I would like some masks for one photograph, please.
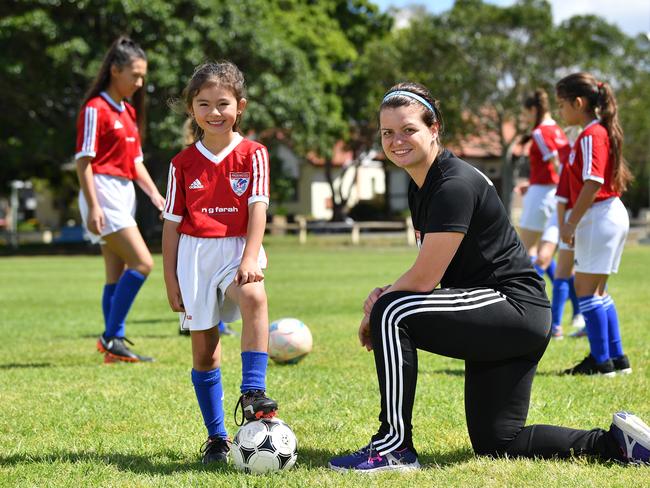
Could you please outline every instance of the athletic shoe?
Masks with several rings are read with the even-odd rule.
[[[234,414],[236,425],[243,425],[244,421],[249,421],[258,420],[262,418],[271,418],[275,416],[277,412],[278,406],[276,401],[267,397],[263,390],[250,390],[243,393],[240,397],[237,403]],[[237,416],[237,412],[241,406],[242,412],[241,419],[238,424]]]
[[[183,329],[179,328],[179,335],[188,336],[192,335],[191,334],[189,329]]]
[[[551,329],[551,335],[553,339],[557,340],[561,340],[564,338],[563,333],[563,329],[561,325],[553,325]]]
[[[619,411],[614,414],[612,423],[609,432],[615,438],[619,445],[624,458],[627,462],[635,464],[650,464],[650,427],[646,424],[637,416],[629,412]]]
[[[628,358],[625,354],[617,358],[612,359],[613,365],[615,370],[617,374],[628,374],[632,373],[632,369]]]
[[[586,325],[584,318],[584,316],[580,313],[573,315],[571,326],[575,328],[581,329],[585,327]]]
[[[201,448],[200,452],[202,456],[202,463],[207,464],[215,462],[227,463],[228,454],[232,443],[229,438],[208,438]]]
[[[580,338],[585,337],[587,336],[587,332],[586,327],[581,327],[576,330],[570,334],[569,333],[569,337],[574,338]]]
[[[127,362],[151,362],[155,360],[151,357],[139,355],[131,351],[124,342],[134,345],[133,343],[125,337],[113,337],[106,339],[102,334],[97,342],[97,348],[99,352],[103,353],[112,360]],[[105,363],[112,362],[105,359]]]
[[[602,363],[596,363],[595,359],[592,355],[588,355],[585,359],[575,366],[564,371],[563,373],[569,375],[603,375],[609,377],[615,376],[615,372],[612,360],[609,359]]]
[[[393,451],[382,456],[373,448],[372,443],[349,455],[332,458],[328,464],[329,468],[336,471],[353,471],[367,473],[371,473],[383,471],[406,471],[418,469],[421,467],[415,452],[408,448]]]

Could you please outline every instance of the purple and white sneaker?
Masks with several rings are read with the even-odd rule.
[[[610,428],[610,432],[619,444],[623,455],[627,462],[634,464],[650,464],[650,427],[646,424],[638,417],[630,412],[620,411],[613,414],[613,421]]]
[[[405,448],[381,455],[380,456],[371,443],[357,451],[348,455],[332,458],[328,464],[328,467],[336,471],[353,471],[367,473],[371,473],[383,471],[406,471],[418,469],[421,467],[415,452],[407,448]]]

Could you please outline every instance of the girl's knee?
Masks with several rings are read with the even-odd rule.
[[[149,257],[141,260],[134,264],[131,268],[137,271],[143,275],[148,276],[151,272],[154,266],[153,258],[149,256]]]
[[[239,304],[240,308],[253,309],[258,309],[266,306],[267,302],[266,292],[262,286],[252,286],[246,285],[241,289],[240,298],[240,302]]]

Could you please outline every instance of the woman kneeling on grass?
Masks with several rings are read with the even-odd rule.
[[[535,371],[550,339],[551,314],[543,282],[531,265],[525,249],[516,234],[492,183],[486,176],[442,147],[439,140],[442,122],[438,104],[425,87],[414,83],[403,83],[390,88],[380,107],[380,127],[383,149],[392,162],[406,171],[412,179],[408,196],[419,252],[414,265],[392,284],[372,290],[364,305],[365,316],[358,331],[361,344],[374,353],[381,398],[380,427],[367,446],[352,454],[333,458],[328,465],[333,469],[366,472],[416,469],[420,467],[412,439],[412,414],[417,378],[417,349],[465,360],[465,406],[469,435],[475,452],[481,455],[535,457],[567,457],[571,455],[589,455],[629,462],[648,462],[650,458],[650,428],[637,417],[627,412],[615,412],[610,429],[579,430],[545,425],[525,426]]]

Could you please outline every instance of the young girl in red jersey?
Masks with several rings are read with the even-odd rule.
[[[184,92],[183,103],[193,123],[195,142],[174,157],[170,165],[163,233],[163,266],[168,298],[172,310],[182,313],[183,326],[191,331],[193,361],[192,380],[209,437],[202,449],[203,463],[226,462],[230,446],[225,427],[222,401],[223,393],[220,368],[220,343],[217,325],[219,321],[232,322],[241,315],[243,323],[241,342],[242,375],[241,394],[237,407],[241,407],[246,420],[275,416],[277,403],[265,395],[265,381],[268,356],[268,313],[263,270],[267,259],[262,246],[269,200],[269,159],[267,149],[261,144],[242,137],[237,130],[247,103],[243,75],[235,65],[229,62],[203,64],[196,69]]]
[[[147,69],[146,55],[138,45],[126,37],[120,37],[113,44],[106,55],[97,76],[85,97],[77,122],[76,162],[80,186],[79,205],[85,227],[90,231],[91,241],[100,243],[105,264],[106,278],[102,301],[106,329],[97,342],[97,349],[104,354],[106,363],[115,360],[128,362],[151,361],[152,358],[133,353],[125,343],[125,318],[139,290],[152,268],[153,260],[134,219],[135,211],[135,193],[132,181],[136,182],[157,208],[162,211],[165,201],[157,189],[143,163],[140,134],[144,127],[144,79]],[[128,98],[133,101],[138,110],[123,100]]]
[[[599,82],[589,73],[574,73],[557,82],[556,91],[562,116],[569,125],[579,124],[584,128],[573,145],[566,170],[568,174],[567,183],[558,189],[558,195],[567,201],[566,206],[571,209],[561,221],[560,232],[562,242],[575,245],[575,285],[582,313],[585,319],[591,352],[584,360],[574,367],[566,370],[566,374],[602,374],[611,376],[617,373],[631,373],[630,363],[623,351],[616,308],[606,288],[609,275],[617,272],[629,226],[628,214],[619,197],[631,180],[631,174],[622,155],[623,134],[618,121],[616,101],[611,87],[607,83]],[[563,212],[560,204],[559,218]]]
[[[551,117],[548,96],[545,90],[539,88],[524,99],[524,114],[533,127],[531,134],[525,138],[531,140],[529,151],[530,171],[529,181],[523,185],[518,185],[517,190],[523,194],[523,211],[519,228],[520,237],[530,256],[537,273],[543,276],[545,272],[553,283],[552,320],[552,336],[556,339],[563,338],[561,321],[564,304],[570,295],[574,306],[574,317],[573,322],[577,324],[581,318],[573,284],[572,269],[573,255],[571,250],[561,250],[558,254],[559,269],[556,270],[556,264],[553,258],[559,239],[559,233],[557,222],[555,193],[561,167],[568,158],[569,142],[564,132]]]

